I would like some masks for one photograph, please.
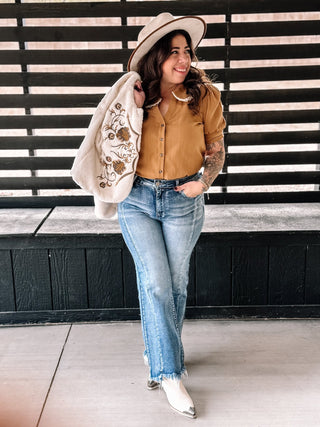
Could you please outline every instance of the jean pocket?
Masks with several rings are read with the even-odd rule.
[[[180,191],[179,194],[180,194],[186,199],[190,200],[194,200],[198,197],[199,197],[199,195],[194,197],[190,197],[188,196],[184,193],[184,190]]]

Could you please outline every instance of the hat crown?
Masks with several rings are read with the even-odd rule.
[[[183,30],[187,31],[191,38],[193,47],[196,48],[204,36],[206,29],[206,23],[201,17],[193,16],[187,16],[175,18],[171,13],[164,12],[152,19],[139,33],[137,46],[130,56],[128,63],[128,71],[138,71],[138,64],[142,57],[147,54],[150,49],[154,46],[156,42],[166,35],[175,30]]]
[[[153,19],[139,32],[138,37],[138,44],[146,38],[155,31],[157,30],[164,25],[165,25],[173,21],[174,21],[174,19],[173,15],[167,12],[165,12],[160,14]]]

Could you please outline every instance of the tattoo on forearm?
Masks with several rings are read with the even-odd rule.
[[[207,145],[205,155],[204,170],[202,180],[206,183],[209,188],[213,182],[216,178],[221,170],[223,166],[225,158],[224,140],[223,138],[218,141]]]

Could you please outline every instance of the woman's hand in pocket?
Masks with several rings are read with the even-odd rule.
[[[191,181],[186,183],[179,186],[175,187],[175,191],[180,192],[184,191],[183,192],[186,196],[190,198],[194,198],[203,193],[205,189],[203,184],[199,181]]]

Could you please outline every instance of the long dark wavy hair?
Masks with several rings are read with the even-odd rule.
[[[185,37],[189,48],[192,62],[197,61],[197,59],[189,33],[183,30],[175,30],[162,37],[150,50],[147,54],[143,56],[139,62],[137,71],[141,77],[143,89],[146,95],[145,106],[151,105],[157,102],[161,96],[160,93],[160,83],[162,75],[162,65],[170,55],[171,51],[171,40],[177,35],[181,35]],[[195,67],[191,66],[189,71],[183,83],[186,89],[188,95],[192,97],[188,104],[189,107],[193,113],[197,113],[201,96],[201,87],[204,87],[204,96],[207,94],[208,88],[211,84],[211,81],[204,71]],[[145,107],[145,118],[147,115],[147,110]]]

